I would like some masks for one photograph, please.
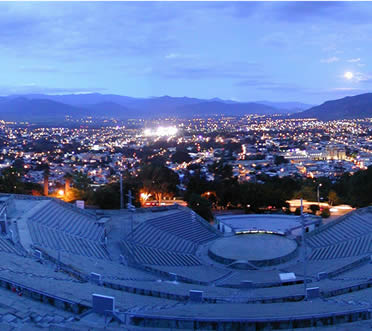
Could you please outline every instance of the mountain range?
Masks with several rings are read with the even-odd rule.
[[[372,93],[368,93],[336,100],[327,101],[320,105],[314,106],[297,102],[272,102],[268,101],[246,102],[241,102],[216,98],[210,99],[203,99],[184,97],[174,97],[168,96],[145,98],[135,98],[121,95],[92,93],[86,94],[48,95],[41,94],[15,95],[0,97],[0,119],[16,121],[44,121],[63,120],[66,116],[79,117],[89,116],[105,118],[109,117],[122,119],[144,117],[148,118],[169,116],[184,117],[220,115],[242,116],[248,114],[258,114],[263,115],[280,114],[294,118],[315,118],[326,121],[330,120],[372,117]]]
[[[263,101],[259,102],[240,102],[215,98],[209,100],[185,97],[172,97],[168,96],[145,98],[135,98],[121,95],[92,93],[88,94],[47,95],[41,94],[15,95],[0,98],[0,119],[19,121],[42,121],[50,119],[63,120],[67,115],[75,117],[87,116],[124,118],[143,117],[160,117],[167,116],[190,117],[194,116],[231,115],[239,116],[247,114],[259,114],[263,115],[278,114],[287,114],[297,112],[311,107],[311,105],[296,103],[279,103]]]

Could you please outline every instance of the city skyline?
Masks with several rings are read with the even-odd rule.
[[[372,26],[368,21],[372,6],[368,3],[342,2],[197,2],[152,2],[138,3],[134,2],[118,3],[97,2],[71,3],[40,3],[18,2],[0,4],[0,41],[3,50],[1,56],[3,79],[0,85],[0,95],[36,93],[58,94],[99,92],[141,97],[160,96],[164,95],[197,97],[206,99],[216,97],[240,101],[268,100],[273,101],[297,101],[314,104],[318,104],[330,99],[369,92],[372,76],[367,59],[371,47],[368,42]]]

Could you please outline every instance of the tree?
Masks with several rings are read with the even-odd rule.
[[[354,206],[359,207],[364,207],[370,205],[372,202],[372,165],[366,170],[358,171],[352,176],[346,177],[347,180],[344,188],[346,192],[344,190],[344,195],[346,195],[348,202]]]
[[[44,179],[43,188],[43,192],[45,196],[48,196],[49,194],[49,181],[50,169],[48,164],[45,164],[43,174],[43,181]]]
[[[330,217],[330,212],[329,208],[324,208],[321,213],[321,217],[323,218],[327,218]]]
[[[89,176],[81,171],[78,171],[74,173],[73,176],[74,187],[82,191],[88,191],[90,187],[90,184],[92,184],[92,180],[88,177]]]
[[[96,191],[92,195],[92,204],[96,205],[103,209],[120,209],[120,182],[113,182],[115,183],[108,184],[101,187]],[[123,183],[124,203],[128,202],[128,198],[126,194],[130,189],[134,197],[134,201],[131,202],[137,207],[140,207],[139,193],[140,189],[140,184],[137,177],[133,177],[128,175],[123,175]]]
[[[275,155],[274,162],[277,165],[288,163],[289,161],[282,156],[278,155]]]
[[[8,167],[3,170],[0,177],[0,190],[1,192],[10,193],[18,193],[20,194],[24,193],[24,186],[22,181],[21,180],[21,173],[16,170],[16,169],[12,167]]]
[[[100,208],[105,209],[119,209],[120,207],[120,192],[119,183],[117,182],[115,183],[109,184],[102,187],[97,190],[94,194],[94,204],[99,206]]]
[[[312,204],[311,206],[310,204],[310,209],[315,216],[316,214],[316,212],[320,210],[319,206],[316,204]]]
[[[232,166],[226,163],[222,160],[218,162],[214,162],[210,167],[209,165],[209,170],[215,175],[215,179],[218,181],[219,180],[231,179],[233,177]]]
[[[88,193],[86,192],[84,192],[76,188],[72,187],[67,190],[69,191],[65,191],[64,200],[68,202],[72,202],[78,200],[88,200]]]
[[[192,194],[189,201],[188,202],[188,207],[195,211],[198,214],[205,219],[210,221],[214,218],[213,217],[211,210],[211,204],[209,200],[204,198],[197,194]]]
[[[199,173],[198,173],[188,178],[187,189],[185,195],[186,200],[194,193],[201,195],[205,192],[212,191],[214,191],[214,187],[212,182],[209,181]]]
[[[69,193],[70,189],[70,185],[72,178],[73,180],[73,175],[69,172],[68,172],[64,175],[65,183],[65,194],[67,195]]]
[[[18,158],[14,161],[13,165],[14,169],[19,172],[22,173],[24,172],[24,163],[23,159],[19,158]]]
[[[341,200],[337,194],[334,190],[330,190],[328,196],[328,201],[331,206],[333,205],[337,205],[341,203]]]
[[[293,198],[302,198],[306,200],[312,201],[316,201],[317,199],[316,192],[316,188],[309,186],[305,185],[307,186],[303,186],[300,190],[295,192],[293,196]]]
[[[191,161],[192,159],[188,153],[184,151],[180,151],[178,150],[172,155],[171,160],[172,162],[176,163],[181,164],[185,162],[187,163]]]
[[[173,196],[177,191],[177,186],[179,183],[179,177],[175,172],[165,166],[150,164],[141,168],[140,175],[140,179],[145,190],[155,196],[156,200],[161,201],[164,195],[169,195]]]

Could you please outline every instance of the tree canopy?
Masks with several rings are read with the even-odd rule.
[[[179,183],[179,177],[175,172],[170,169],[166,167],[161,165],[148,164],[141,168],[139,177],[144,189],[149,193],[151,193],[158,201],[162,200],[165,195],[174,196],[177,191],[177,186]]]

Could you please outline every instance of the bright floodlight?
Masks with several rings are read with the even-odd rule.
[[[353,77],[354,76],[353,73],[348,71],[349,72],[345,72],[344,75],[344,77],[349,80],[351,80]]]
[[[177,134],[178,130],[176,127],[163,127],[161,126],[155,129],[145,129],[144,131],[144,135],[147,136],[172,136]]]
[[[147,136],[151,136],[152,132],[151,129],[145,129],[144,131],[144,135]]]

